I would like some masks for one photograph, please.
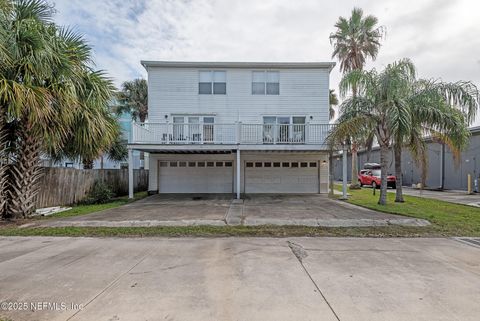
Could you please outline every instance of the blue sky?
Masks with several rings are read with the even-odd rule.
[[[439,78],[447,81],[470,80],[480,86],[480,25],[478,18],[480,3],[473,0],[386,0],[382,1],[256,0],[58,0],[54,2],[57,11],[56,18],[57,23],[70,26],[84,35],[93,48],[97,68],[106,70],[118,86],[121,82],[137,77],[147,77],[139,60],[297,61],[330,61],[332,49],[328,37],[338,16],[348,16],[353,6],[362,7],[366,13],[377,15],[380,23],[387,28],[387,34],[377,60],[368,63],[367,67],[382,68],[385,64],[404,57],[409,57],[415,62],[420,77]],[[336,89],[340,76],[338,67],[332,72],[331,87]]]

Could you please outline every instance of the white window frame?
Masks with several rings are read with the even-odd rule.
[[[280,95],[280,71],[278,70],[252,70],[251,87],[251,94],[253,95],[276,96]],[[274,84],[272,83],[278,84],[278,92],[276,93],[268,93],[268,84]],[[268,77],[269,73],[276,73],[278,76],[278,82],[270,82],[268,81]],[[259,83],[263,83],[263,93],[255,93],[254,90],[254,84],[261,84]],[[256,73],[263,73],[263,77],[264,81],[260,82],[261,81],[254,81],[254,74]]]
[[[198,75],[198,94],[201,95],[226,95],[227,93],[227,71],[225,70],[199,70]],[[207,84],[205,83],[210,83],[210,92],[208,93],[201,93],[200,90],[200,84]],[[215,85],[216,83],[221,84],[225,84],[225,92],[223,93],[215,93]],[[216,82],[215,79],[215,73],[220,73],[220,72],[224,74],[225,80],[224,78],[224,82]],[[204,73],[209,73],[210,75],[210,80],[209,82],[201,81],[201,74]]]
[[[266,114],[268,115],[262,115],[262,124],[266,124],[263,122],[265,117],[275,117],[276,119],[275,125],[276,124],[278,124],[278,118],[289,118],[289,124],[293,124],[293,118],[300,117],[298,118],[302,117],[305,118],[305,123],[303,124],[307,124],[307,116],[305,115],[272,115]]]

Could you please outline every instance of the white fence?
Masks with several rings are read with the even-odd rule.
[[[329,133],[333,129],[333,124],[246,124],[242,123],[230,124],[186,124],[182,123],[178,124],[174,123],[133,123],[132,143],[147,144],[316,144],[321,145],[325,144],[325,140]]]

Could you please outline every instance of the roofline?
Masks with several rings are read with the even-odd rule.
[[[150,61],[142,60],[141,63],[144,68],[151,67],[164,67],[187,68],[279,68],[314,69],[323,68],[327,68],[331,71],[336,63],[334,62],[206,62],[184,61]]]

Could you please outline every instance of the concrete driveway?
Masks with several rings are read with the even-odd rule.
[[[19,321],[26,320],[96,320],[100,321],[123,320],[196,320],[262,320],[340,320],[344,321],[477,320],[480,312],[480,247],[451,239],[298,238],[286,239],[260,238],[180,238],[176,239],[158,238],[135,239],[95,238],[3,238],[0,243],[0,302],[27,303],[28,309],[21,311],[8,310],[8,306],[2,305],[0,316]]]
[[[428,221],[373,211],[336,200],[330,199],[325,195],[314,194],[308,195],[251,195],[242,200],[233,200],[231,195],[219,195],[208,194],[204,195],[155,195],[124,206],[87,215],[55,220],[41,221],[40,225],[53,226],[106,226],[110,227],[123,226],[176,226],[209,225],[223,226],[228,225],[294,225],[343,227],[356,226],[382,226],[393,224],[411,226],[421,226],[428,225]]]

